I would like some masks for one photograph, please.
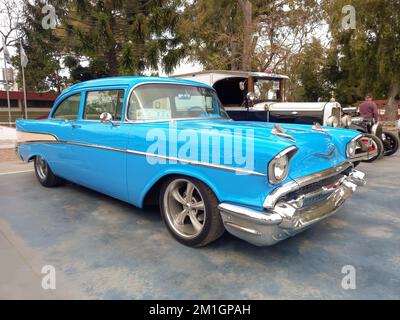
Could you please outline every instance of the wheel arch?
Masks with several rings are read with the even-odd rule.
[[[140,203],[140,207],[143,207],[147,205],[155,205],[159,203],[159,196],[162,184],[168,179],[175,176],[193,178],[200,181],[209,187],[213,192],[218,200],[221,201],[220,195],[215,184],[211,182],[208,178],[201,174],[194,172],[190,171],[175,171],[173,172],[167,172],[161,175],[156,178],[150,183],[148,185],[145,189],[142,195]]]

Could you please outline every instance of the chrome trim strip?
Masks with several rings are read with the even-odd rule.
[[[125,119],[123,123],[128,124],[138,124],[151,123],[170,122],[180,121],[191,120],[232,120],[228,118],[216,117],[193,117],[191,118],[181,118],[167,119],[147,120],[131,120]]]
[[[17,144],[25,143],[30,142],[34,142],[49,141],[54,142],[58,141],[58,137],[56,135],[49,133],[35,132],[16,130],[17,136]]]
[[[317,182],[324,179],[329,178],[338,174],[354,166],[350,161],[346,161],[339,165],[304,177],[292,181],[282,186],[277,188],[270,193],[265,200],[263,205],[265,209],[270,209],[274,208],[275,204],[277,203],[278,199],[285,195],[289,193],[297,190],[304,186]]]
[[[202,162],[193,160],[183,159],[178,158],[174,157],[160,155],[149,153],[131,150],[127,150],[126,152],[130,154],[140,155],[143,156],[166,160],[177,162],[194,165],[207,167],[224,170],[238,173],[243,174],[261,176],[266,176],[266,175],[255,171],[251,171],[239,168],[230,167],[226,166],[209,163]]]
[[[77,142],[67,141],[34,141],[30,142],[24,142],[28,144],[31,143],[51,143],[66,144],[80,146],[85,147],[96,148],[113,151],[131,154],[160,159],[166,160],[198,166],[208,167],[211,168],[233,172],[246,175],[250,175],[261,176],[265,177],[265,174],[254,171],[247,170],[239,168],[230,167],[222,165],[215,164],[202,162],[193,160],[183,159],[178,158],[174,157],[160,155],[144,152],[132,150],[128,150],[117,148]]]

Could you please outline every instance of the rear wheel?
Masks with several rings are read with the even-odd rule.
[[[394,154],[398,151],[399,147],[399,139],[393,134],[389,132],[384,132],[383,134],[385,135],[384,148],[384,156],[390,156]]]
[[[384,146],[381,140],[377,136],[370,134],[364,134],[364,136],[371,139],[372,141],[373,146],[375,147],[378,152],[378,155],[371,159],[366,161],[367,162],[374,162],[374,161],[382,158],[384,154]]]
[[[219,238],[225,231],[218,207],[219,202],[211,189],[199,180],[187,177],[172,177],[165,182],[161,190],[160,197],[160,207],[163,219],[169,231],[175,239],[187,246],[196,247],[200,247],[205,246]]]
[[[37,156],[34,161],[34,167],[36,176],[41,185],[45,187],[55,187],[61,185],[63,181],[62,179],[54,175],[49,166],[47,162],[43,157]]]

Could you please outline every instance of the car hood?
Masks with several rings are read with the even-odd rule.
[[[287,124],[278,124],[283,128],[285,133],[293,137],[295,141],[291,141],[273,134],[275,123],[221,120],[189,120],[187,121],[177,121],[177,128],[197,130],[201,129],[210,130],[217,130],[214,134],[226,135],[233,134],[234,137],[239,137],[243,134],[247,134],[246,139],[252,139],[254,143],[255,166],[257,171],[265,172],[267,163],[283,150],[291,146],[295,146],[299,149],[291,161],[290,177],[294,179],[326,169],[346,161],[346,157],[345,152],[347,143],[359,133],[355,131],[342,129],[334,129],[324,128],[327,132],[314,131],[311,126]]]

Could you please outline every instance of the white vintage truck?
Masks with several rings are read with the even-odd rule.
[[[287,76],[273,73],[257,72],[211,70],[207,71],[175,75],[172,77],[196,81],[212,86],[216,91],[229,116],[234,120],[241,121],[264,121],[278,123],[292,123],[310,125],[316,125],[346,128],[359,131],[367,135],[373,140],[374,148],[378,149],[378,155],[373,161],[385,155],[389,156],[398,151],[399,142],[396,136],[388,131],[384,132],[380,123],[369,124],[357,117],[353,119],[349,112],[333,99],[328,102],[287,102],[285,93]]]
[[[313,124],[318,123],[325,126],[342,127],[351,127],[351,117],[344,113],[340,104],[336,101],[324,102],[297,103],[286,102],[285,88],[288,77],[280,74],[257,72],[231,71],[220,71],[216,70],[175,75],[172,77],[192,80],[204,83],[211,86],[216,90],[221,101],[231,118],[235,120],[265,121],[283,123]]]

